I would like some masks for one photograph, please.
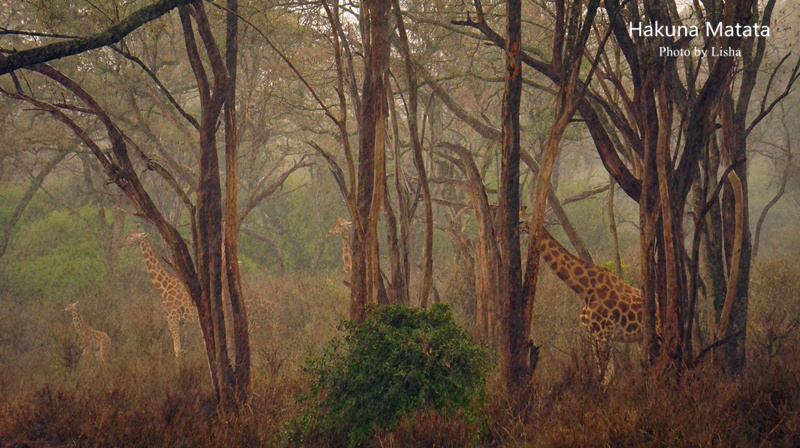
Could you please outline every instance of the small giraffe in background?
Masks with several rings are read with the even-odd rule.
[[[329,238],[337,234],[341,235],[342,245],[343,282],[349,286],[350,284],[352,273],[352,254],[351,237],[352,223],[347,221],[343,217],[339,216],[326,234],[326,238]]]
[[[94,330],[91,326],[84,322],[78,310],[78,301],[68,304],[63,312],[71,312],[74,326],[78,334],[79,342],[81,349],[82,356],[88,353],[93,354],[95,358],[100,361],[104,361],[109,351],[111,343],[109,335],[104,332],[98,330]]]
[[[584,306],[580,315],[581,324],[589,333],[599,372],[604,386],[608,384],[613,376],[614,370],[611,346],[614,341],[626,343],[641,342],[643,337],[643,303],[641,291],[629,284],[606,268],[594,265],[572,254],[562,245],[542,226],[540,235],[541,257],[550,266],[554,273],[582,299]],[[656,311],[656,333],[661,333],[658,305]],[[528,223],[524,218],[524,207],[520,214],[523,221],[524,232],[528,231]]]
[[[166,269],[160,260],[146,232],[134,229],[130,232],[120,244],[122,246],[139,245],[143,255],[147,271],[155,287],[162,295],[162,306],[173,341],[173,347],[176,357],[181,357],[180,323],[184,322],[199,323],[197,310],[187,287],[176,275]]]

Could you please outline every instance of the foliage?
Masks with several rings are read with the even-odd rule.
[[[308,410],[289,425],[288,438],[291,446],[304,445],[318,438],[333,438],[350,447],[363,446],[376,430],[391,430],[400,419],[424,408],[445,411],[461,411],[473,419],[483,395],[484,376],[489,366],[487,350],[472,342],[469,335],[455,322],[447,305],[435,304],[428,310],[394,305],[374,308],[363,323],[345,321],[339,327],[345,334],[330,341],[323,355],[308,362],[307,370],[314,378],[310,393],[304,398],[311,403]]]
[[[18,285],[28,294],[33,294],[58,300],[60,304],[89,295],[97,295],[104,283],[106,272],[101,248],[93,229],[85,223],[91,222],[90,215],[97,212],[95,208],[87,206],[79,210],[77,220],[73,213],[62,211],[53,211],[41,219],[30,223],[19,229],[8,255],[4,276],[11,285]]]
[[[606,261],[602,262],[601,266],[607,269],[612,272],[616,275],[620,276],[625,276],[631,265],[629,264],[622,263],[621,268],[622,266],[622,271],[621,275],[616,270],[615,263],[611,259]]]

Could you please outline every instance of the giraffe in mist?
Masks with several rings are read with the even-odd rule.
[[[160,260],[147,233],[139,230],[132,230],[120,244],[122,246],[139,245],[143,254],[146,269],[155,287],[162,294],[162,301],[161,305],[173,340],[173,347],[176,357],[181,357],[180,323],[199,323],[199,319],[197,309],[185,284],[174,274],[166,269]],[[273,302],[259,297],[244,284],[244,306],[248,313],[248,322],[250,331],[262,328],[262,320],[269,320],[274,324],[278,306]],[[231,313],[229,299],[225,299],[226,323]]]
[[[634,343],[643,341],[643,303],[641,291],[630,285],[606,268],[594,265],[572,254],[552,236],[543,225],[540,234],[540,245],[541,257],[550,267],[558,278],[573,290],[582,299],[584,306],[581,311],[580,318],[581,325],[588,331],[601,378],[604,385],[608,384],[613,376],[614,368],[612,357],[612,342]],[[656,299],[656,333],[661,334],[658,303]],[[528,221],[524,218],[524,207],[520,216],[524,227],[523,231],[527,233]]]
[[[165,316],[173,341],[173,347],[176,358],[181,356],[180,324],[184,322],[193,323],[199,323],[197,310],[187,287],[176,275],[166,269],[160,260],[147,233],[135,229],[130,232],[120,244],[122,246],[139,245],[144,257],[145,265],[153,284],[162,296],[161,306]]]
[[[343,217],[338,216],[333,225],[326,234],[326,239],[338,234],[341,235],[342,245],[342,258],[343,280],[346,285],[350,284],[352,273],[352,254],[351,237],[352,223],[347,221]]]
[[[104,361],[108,354],[110,348],[111,342],[109,335],[102,331],[93,329],[90,325],[84,322],[78,309],[78,301],[69,304],[63,311],[71,313],[74,326],[78,334],[79,344],[83,355],[90,353],[100,361]]]

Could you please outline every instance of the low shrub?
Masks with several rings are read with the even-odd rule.
[[[310,393],[303,398],[307,407],[297,418],[289,422],[285,435],[288,446],[365,446],[377,432],[391,431],[400,420],[424,409],[447,414],[458,412],[468,421],[474,421],[482,399],[486,373],[489,366],[487,349],[473,343],[466,331],[455,322],[448,305],[436,304],[427,310],[396,305],[373,308],[364,322],[344,321],[339,327],[344,333],[330,342],[321,356],[309,360],[306,369],[313,378]]]

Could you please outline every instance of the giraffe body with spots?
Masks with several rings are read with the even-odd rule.
[[[78,301],[69,304],[63,311],[71,313],[74,326],[78,335],[79,344],[81,348],[82,355],[90,354],[100,361],[104,361],[110,351],[111,341],[109,335],[102,331],[93,329],[90,325],[83,321],[82,317],[78,309]]]
[[[635,343],[641,342],[643,338],[643,315],[644,309],[641,291],[630,285],[606,268],[594,265],[572,254],[551,235],[543,226],[540,233],[540,251],[542,259],[548,264],[558,278],[566,284],[582,299],[583,305],[580,316],[581,325],[588,331],[602,380],[607,385],[613,375],[612,342]],[[658,304],[656,300],[656,333],[661,334]]]

